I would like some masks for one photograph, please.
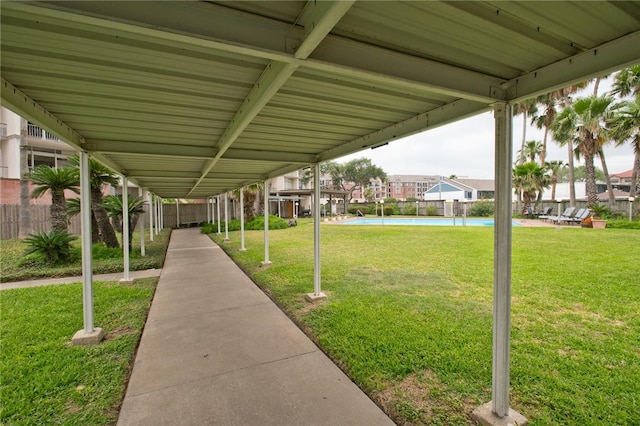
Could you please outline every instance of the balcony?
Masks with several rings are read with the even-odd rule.
[[[60,141],[60,139],[50,133],[35,125],[29,123],[27,126],[27,135],[29,138],[33,138],[54,141]],[[6,132],[6,127],[5,130]]]
[[[0,123],[0,137],[6,137],[7,135],[7,124],[5,123]]]

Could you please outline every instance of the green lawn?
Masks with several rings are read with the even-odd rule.
[[[73,253],[74,261],[67,265],[61,266],[52,265],[34,259],[25,260],[24,253],[27,246],[18,239],[0,240],[0,251],[2,255],[2,263],[0,271],[0,282],[6,282],[55,277],[74,276],[80,276],[82,271],[81,260],[81,246],[79,238],[73,242]],[[150,241],[148,231],[145,235],[145,257],[140,255],[140,233],[136,231],[133,235],[132,250],[130,254],[130,270],[139,270],[161,268],[163,263],[171,232],[170,228],[165,228],[159,234],[154,236],[154,242]],[[94,274],[121,272],[123,268],[123,260],[122,249],[108,249],[102,244],[95,244],[93,248],[93,270]]]
[[[121,285],[116,282],[94,282],[95,325],[105,330],[105,341],[96,346],[70,346],[71,336],[83,327],[82,287],[81,283],[0,291],[1,304],[0,331],[2,350],[0,356],[0,423],[4,425],[37,425],[50,424],[73,425],[106,425],[115,424],[137,346],[157,282],[157,277],[137,281],[132,285]]]
[[[263,257],[263,234],[259,231],[246,232],[247,251],[239,252],[239,232],[230,233],[231,242],[222,243],[223,235],[211,235],[319,344],[365,391],[400,424],[470,425],[469,412],[491,398],[492,292],[493,284],[493,228],[467,227],[344,226],[327,224],[322,226],[322,289],[330,299],[314,307],[304,302],[304,294],[313,291],[313,228],[308,220],[299,220],[299,227],[270,232],[270,268],[259,267]],[[513,230],[511,406],[529,418],[532,425],[636,425],[640,416],[640,232],[635,230],[530,228],[518,227]]]

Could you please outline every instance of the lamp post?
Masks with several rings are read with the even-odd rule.
[[[296,201],[295,204],[295,217],[297,220],[297,218],[299,214],[299,201]]]
[[[418,217],[419,206],[419,202],[417,199],[416,201],[416,217]]]
[[[563,200],[562,199],[558,199],[557,201],[558,205],[558,209],[557,224],[560,225],[560,220],[562,212],[562,204]]]
[[[383,227],[384,223],[384,199],[382,199],[380,200],[381,208],[381,216],[382,220],[381,222]]]
[[[634,197],[630,197],[628,198],[629,202],[629,221],[632,221],[633,215],[633,207]]]

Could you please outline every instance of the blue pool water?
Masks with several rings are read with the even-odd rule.
[[[466,226],[494,226],[494,219],[474,218],[468,218],[464,221],[459,217],[454,218],[384,218],[384,225],[405,225],[428,226],[462,226],[466,223]],[[340,222],[339,225],[382,225],[382,218],[357,218]],[[521,226],[516,223],[512,223],[512,226]]]

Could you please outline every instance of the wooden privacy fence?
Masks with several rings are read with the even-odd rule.
[[[20,218],[21,206],[17,205],[0,205],[0,239],[7,239],[18,238],[20,231]],[[26,231],[26,233],[32,233],[49,232],[51,229],[50,205],[30,205],[28,208],[31,221],[31,229]],[[70,233],[79,235],[81,230],[80,221],[80,215],[70,218],[69,229]]]

